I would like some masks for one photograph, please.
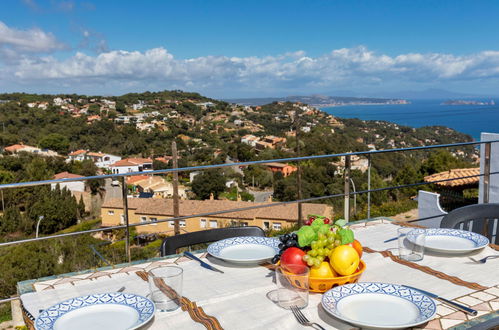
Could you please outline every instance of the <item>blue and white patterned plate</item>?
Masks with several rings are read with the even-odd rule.
[[[266,262],[279,252],[279,241],[277,238],[267,237],[260,237],[249,236],[245,237],[237,237],[225,239],[211,244],[209,245],[207,250],[210,255],[228,262],[244,264],[250,264]]]
[[[336,318],[363,328],[390,329],[409,328],[426,322],[432,319],[436,312],[436,304],[431,298],[418,291],[397,284],[366,282],[360,282],[336,287],[323,294],[322,301],[322,305],[325,310]]]
[[[70,299],[57,304],[41,312],[35,321],[35,329],[39,330],[60,329],[70,329],[74,330],[87,329],[136,329],[151,320],[155,312],[155,306],[152,301],[144,297],[138,295],[127,293],[113,292],[115,293],[108,293],[88,295]]]
[[[431,228],[426,230],[425,245],[425,249],[432,250],[437,252],[452,253],[462,253],[474,251],[483,248],[489,244],[488,238],[482,235],[472,232],[463,230],[447,228]],[[412,231],[407,234],[408,241],[415,244],[415,239],[414,235],[410,235]]]

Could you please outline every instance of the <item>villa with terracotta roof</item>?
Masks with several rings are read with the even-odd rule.
[[[147,176],[139,180],[133,180],[133,185],[138,192],[144,192],[153,194],[153,198],[171,198],[173,195],[173,184],[167,181],[161,176],[152,176]],[[178,189],[179,197],[185,199],[187,198],[186,186],[179,185]],[[141,176],[133,176],[136,177],[143,177]],[[130,182],[127,180],[128,184]]]
[[[294,172],[297,171],[297,167],[288,164],[278,163],[268,163],[263,165],[273,172],[278,172],[282,173],[283,176],[286,177],[290,175]]]
[[[91,152],[87,150],[80,149],[72,152],[68,154],[67,161],[83,161],[87,159],[91,159],[95,164],[98,168],[109,168],[110,165],[115,163],[121,159],[122,157],[109,154],[98,152]]]
[[[5,151],[15,154],[21,152],[26,152],[36,154],[41,156],[54,157],[60,156],[57,152],[50,150],[31,146],[22,144],[21,142],[20,144],[15,144],[4,148]]]
[[[210,216],[199,216],[179,221],[181,229],[190,232],[215,228],[220,228],[235,224],[246,226],[258,226],[264,229],[272,229],[276,230],[293,225],[297,220],[298,208],[297,204],[288,204],[249,210],[237,211]],[[173,199],[134,198],[128,198],[129,214],[129,223],[152,222],[173,217]],[[270,202],[259,203],[239,201],[219,200],[180,200],[179,210],[180,216],[186,216],[260,205],[278,204]],[[123,199],[114,198],[105,201],[101,208],[102,227],[109,227],[124,224],[123,205]],[[135,227],[138,233],[152,233],[173,234],[174,225],[172,221]],[[332,207],[326,204],[302,203],[303,215],[314,214],[332,217],[333,213]]]
[[[70,191],[73,192],[77,191],[78,192],[84,192],[85,190],[85,181],[75,181],[71,182],[66,182],[58,183],[61,189],[65,188]],[[67,172],[62,172],[55,175],[54,175],[53,179],[70,179],[83,178],[84,176],[79,175]],[[55,189],[57,185],[58,184],[51,184],[51,189]]]
[[[118,161],[109,166],[111,169],[113,174],[122,174],[134,172],[139,172],[151,170],[153,169],[153,160],[148,158],[127,158]]]

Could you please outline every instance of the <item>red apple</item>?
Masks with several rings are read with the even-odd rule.
[[[303,261],[303,257],[306,253],[302,250],[296,247],[290,247],[283,252],[281,256],[280,263],[282,268],[287,271],[293,273],[299,273],[303,270],[303,266],[307,267],[307,264]]]

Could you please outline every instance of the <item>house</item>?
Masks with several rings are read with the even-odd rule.
[[[85,150],[80,149],[72,152],[68,154],[68,161],[82,161],[86,159],[86,155],[87,151]]]
[[[72,192],[78,191],[76,192],[84,192],[85,190],[85,181],[72,181],[74,182],[69,182],[55,183],[51,184],[51,190],[55,189],[58,184],[62,190],[64,188]],[[79,175],[70,173],[68,172],[62,172],[55,175],[54,175],[53,179],[68,179],[83,178],[84,176]]]
[[[265,136],[264,141],[264,142],[271,143],[274,147],[280,144],[284,144],[286,142],[286,138],[284,137],[269,136]]]
[[[201,103],[196,103],[196,106],[198,106],[202,108],[202,109],[206,109],[210,107],[213,107],[215,104],[211,102],[203,102]]]
[[[167,198],[173,196],[173,184],[167,181],[163,178],[159,176],[149,176],[141,180],[137,180],[132,184],[136,187],[136,191],[140,193],[144,192],[153,194],[152,197],[155,198]],[[179,185],[178,188],[179,197],[185,199],[187,198],[186,188],[182,185]]]
[[[104,168],[108,169],[110,165],[115,163],[121,160],[122,157],[109,154],[98,152],[92,152],[85,150],[80,149],[72,152],[68,155],[67,161],[83,161],[87,159],[91,159],[95,164],[98,168]]]
[[[88,116],[87,119],[87,123],[90,123],[94,121],[100,121],[101,119],[102,118],[98,115],[90,115],[92,116]]]
[[[263,166],[265,166],[270,170],[273,172],[279,172],[285,177],[290,176],[293,172],[297,171],[297,167],[288,164],[276,163],[268,163]]]
[[[257,141],[259,141],[259,138],[253,135],[249,134],[247,135],[246,135],[241,138],[241,142],[249,145],[253,147],[255,147]]]
[[[255,144],[255,148],[259,151],[269,148],[270,149],[275,149],[275,145],[271,143],[264,141],[257,141]]]
[[[113,111],[116,107],[116,103],[115,101],[111,101],[106,99],[101,99],[101,101],[104,105],[104,107],[106,107],[110,109],[113,109]]]
[[[26,152],[48,157],[56,157],[60,156],[57,152],[47,149],[41,149],[37,147],[29,146],[22,143],[18,144],[15,144],[4,148],[5,151],[15,154],[19,152]]]
[[[146,158],[127,158],[118,161],[108,166],[111,168],[113,174],[121,174],[135,172],[140,172],[149,170],[153,170],[152,163],[153,163],[152,159]]]
[[[192,216],[194,217],[178,221],[183,232],[191,232],[215,228],[220,228],[232,225],[253,226],[258,226],[264,229],[272,229],[277,230],[294,225],[297,221],[298,209],[298,204],[279,205],[278,203],[268,202],[257,203],[251,202],[223,200],[179,200],[179,216]],[[128,198],[128,216],[130,224],[152,222],[150,225],[138,226],[136,228],[138,233],[156,233],[173,234],[174,226],[174,221],[158,223],[154,222],[173,217],[173,199],[138,198]],[[102,227],[109,227],[124,224],[123,205],[122,199],[115,198],[105,201],[102,205],[101,209]],[[332,207],[326,204],[302,203],[303,215],[314,214],[330,217],[333,215]],[[252,206],[265,206],[271,204],[277,204],[274,206],[226,213],[209,216],[196,216],[194,215],[234,209],[239,209]]]

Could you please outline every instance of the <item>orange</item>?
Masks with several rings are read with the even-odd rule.
[[[329,257],[332,268],[339,274],[344,276],[353,274],[357,270],[360,260],[359,254],[357,252],[354,248],[348,245],[340,245],[334,249],[331,253]]]
[[[318,278],[330,278],[337,277],[337,275],[328,262],[324,261],[317,267],[314,266],[310,268],[309,276],[311,277]]]
[[[356,250],[359,255],[360,259],[362,257],[363,251],[362,246],[360,242],[356,240],[355,239],[352,243],[346,244],[352,247]]]

